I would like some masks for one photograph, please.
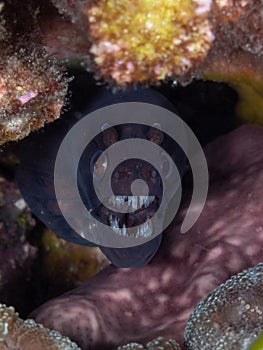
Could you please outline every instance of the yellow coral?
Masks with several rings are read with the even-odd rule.
[[[263,348],[263,333],[261,333],[258,337],[256,341],[249,347],[249,350],[262,350]]]
[[[68,289],[76,287],[93,276],[100,270],[108,264],[108,261],[101,252],[99,248],[82,246],[68,242],[54,235],[54,233],[48,230],[44,230],[42,238],[41,247],[42,254],[41,255],[40,268],[46,280],[56,281],[55,285],[51,286],[49,291],[51,294],[49,297],[53,296],[52,292],[55,294],[60,294]]]
[[[91,50],[98,68],[103,76],[116,80],[119,84],[141,81],[163,80],[166,76],[181,75],[187,71],[204,57],[213,40],[213,36],[209,22],[206,17],[210,7],[210,1],[174,0],[133,0],[101,0],[86,10],[89,20],[92,45]]]
[[[204,73],[204,77],[210,80],[228,83],[235,88],[239,95],[239,100],[236,109],[237,116],[238,116],[243,120],[252,123],[263,125],[263,78],[258,73],[253,71],[250,69],[245,69],[235,72],[208,72]]]

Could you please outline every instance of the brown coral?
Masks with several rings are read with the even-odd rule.
[[[28,320],[24,321],[18,317],[18,315],[13,307],[8,307],[4,304],[0,304],[0,350],[44,350],[80,350],[80,348],[74,343],[69,340],[69,338],[63,336],[59,333],[48,329],[39,324],[36,323],[32,320]]]
[[[197,307],[190,317],[185,330],[185,338],[188,349],[201,350],[219,350],[224,349],[243,350],[247,350],[263,330],[262,322],[263,320],[263,302],[262,298],[263,278],[263,263],[259,263],[258,265],[242,272],[232,277],[209,294]]]
[[[0,8],[1,12],[0,23],[1,36],[0,45],[1,54],[0,61],[0,145],[7,141],[20,139],[28,135],[30,131],[42,127],[46,122],[50,122],[59,117],[66,93],[68,80],[63,72],[63,68],[59,66],[55,59],[48,56],[41,46],[38,37],[39,33],[37,27],[35,14],[37,10],[30,1],[22,5],[17,0],[13,0],[4,4],[0,2]]]
[[[214,27],[214,31],[216,38],[214,45],[220,47],[224,50],[225,53],[229,53],[235,51],[235,50],[248,52],[262,57],[263,53],[263,26],[262,28],[263,20],[263,4],[261,0],[215,0],[216,7],[212,12],[212,20]]]
[[[85,0],[51,0],[52,3],[58,8],[60,13],[64,15],[64,14],[72,18],[72,21],[75,22],[77,17],[79,16],[79,14],[78,7],[83,6],[83,3],[85,3]]]
[[[236,89],[239,94],[240,98],[237,108],[237,114],[242,118],[251,122],[263,123],[262,115],[263,99],[263,2],[260,0],[243,1],[225,0],[217,0],[216,3],[219,7],[213,10],[213,22],[215,39],[207,56],[204,62],[200,76],[206,79],[229,83]]]
[[[5,25],[5,21],[3,15],[1,13],[2,12],[4,7],[4,3],[2,2],[0,2],[0,41],[1,40],[5,39],[6,33]]]
[[[14,305],[21,313],[26,314],[34,307],[34,302],[32,299],[34,292],[32,289],[32,271],[38,251],[37,248],[30,244],[27,239],[35,224],[35,222],[24,201],[21,197],[21,194],[14,182],[6,180],[4,177],[0,176],[0,300],[5,303]],[[19,293],[17,293],[17,289],[13,286],[19,286]],[[0,168],[2,171],[2,160],[1,158]]]
[[[38,24],[41,36],[41,41],[45,49],[49,54],[54,56],[67,62],[67,65],[79,65],[82,59],[88,60],[87,57],[89,53],[90,43],[87,37],[86,31],[78,24],[76,24],[77,20],[79,21],[80,13],[77,9],[75,1],[67,0],[60,1],[54,0],[53,3],[57,6],[58,10],[51,4],[45,1],[40,7],[40,11],[38,17]],[[78,4],[83,1],[78,0]]]
[[[0,70],[0,145],[7,141],[20,139],[28,135],[30,131],[39,128],[45,124],[59,117],[67,89],[67,81],[64,77],[62,71],[52,59],[48,57],[44,51],[36,47],[31,50],[28,48],[21,47],[16,52],[9,52],[9,50],[2,50]]]

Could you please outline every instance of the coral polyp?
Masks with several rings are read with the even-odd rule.
[[[259,263],[255,267],[245,270],[238,274],[233,276],[210,293],[204,300],[200,302],[188,321],[185,331],[185,337],[187,349],[203,350],[240,349],[238,350],[263,349],[256,347],[250,346],[257,339],[259,346],[260,342],[259,334],[262,334],[263,305],[262,300],[263,268],[263,264]]]
[[[8,307],[4,304],[0,304],[0,348],[4,350],[15,350],[39,350],[43,349],[50,350],[80,350],[76,343],[71,342],[69,338],[63,336],[57,332],[48,329],[30,319],[24,321],[18,317],[19,315],[12,306]]]
[[[98,1],[85,11],[88,18],[92,45],[90,52],[94,55],[95,63],[103,76],[117,81],[122,84],[138,81],[158,81],[168,76],[181,75],[188,71],[205,56],[213,40],[213,34],[207,17],[210,7],[210,1],[158,0],[154,1],[149,0],[133,1],[132,5],[129,0],[111,0],[107,1]]]

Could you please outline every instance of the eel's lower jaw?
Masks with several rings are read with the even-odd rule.
[[[142,224],[133,228],[132,238],[133,237],[137,238],[140,237],[149,237],[153,234],[153,230],[152,221],[147,216],[147,221],[146,221]],[[124,221],[121,224],[121,219],[115,216],[114,218],[112,215],[108,218],[109,224],[109,225],[115,233],[116,233],[123,236],[128,236],[130,235],[127,229],[127,227]]]
[[[158,198],[155,196],[116,196],[118,202],[121,207],[122,203],[124,206],[128,204],[128,209],[126,213],[112,213],[107,215],[107,223],[112,229],[116,233],[123,236],[131,236],[136,238],[141,237],[150,237],[153,233],[153,228],[151,219],[154,215],[158,208]],[[131,233],[129,232],[128,228],[133,228]],[[134,213],[130,213],[132,209]]]

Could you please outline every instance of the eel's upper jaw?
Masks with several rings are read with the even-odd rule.
[[[113,205],[116,209],[120,209],[125,210],[126,213],[128,213],[136,211],[141,209],[148,208],[153,202],[158,200],[156,196],[142,196],[144,195],[134,196],[117,195],[115,196],[111,196],[108,201],[108,203],[107,203],[109,207]]]

